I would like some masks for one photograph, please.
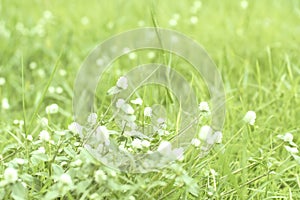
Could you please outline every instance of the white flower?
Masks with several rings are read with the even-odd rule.
[[[4,77],[0,77],[0,86],[2,86],[6,83],[6,79]]]
[[[173,150],[172,153],[174,155],[175,155],[178,161],[183,161],[184,160],[184,156],[183,152],[184,154],[184,149],[182,148],[177,148]]]
[[[132,141],[132,144],[131,142],[132,147],[139,149],[143,148],[142,147],[142,141],[140,139],[136,138]]]
[[[81,166],[82,164],[82,160],[78,159],[76,160],[72,163],[74,167],[75,166]]]
[[[58,86],[58,87],[55,88],[55,92],[58,94],[62,94],[63,92],[63,88],[62,88]]]
[[[199,139],[203,141],[207,141],[210,137],[211,139],[213,135],[213,130],[210,126],[204,125],[206,126],[201,127],[200,131],[198,135]]]
[[[298,147],[283,146],[287,149],[286,150],[292,154],[297,154],[299,152],[297,148]]]
[[[31,135],[27,135],[26,139],[29,141],[32,141],[33,140],[33,136]]]
[[[199,106],[199,110],[202,111],[206,112],[210,112],[210,110],[209,106],[207,102],[200,102]]]
[[[44,127],[48,126],[48,119],[44,117],[40,119],[39,122],[40,123],[42,127]]]
[[[122,76],[118,79],[117,83],[117,87],[124,89],[127,89],[128,85],[128,82],[126,77]]]
[[[240,3],[241,8],[243,9],[247,9],[248,5],[248,1],[244,0],[242,0]]]
[[[145,107],[144,112],[144,116],[149,117],[153,116],[152,115],[152,108],[150,107]]]
[[[119,108],[120,108],[125,104],[125,100],[123,99],[118,99],[116,103],[116,107]]]
[[[46,151],[44,147],[39,147],[37,151],[37,152],[41,154],[45,154]]]
[[[43,16],[45,19],[49,20],[54,17],[53,16],[53,15],[51,11],[47,10],[45,12],[44,10]]]
[[[82,25],[88,25],[89,23],[89,18],[85,16],[81,18],[81,21]]]
[[[96,133],[97,135],[96,136],[98,140],[99,141],[103,143],[105,143],[105,145],[109,145],[110,143],[110,142],[109,138],[110,134],[108,130],[105,126],[98,126],[97,130],[96,128]]]
[[[192,145],[196,147],[199,147],[201,143],[201,141],[199,139],[195,138],[193,138],[191,142]]]
[[[159,145],[157,151],[164,155],[170,155],[172,152],[172,146],[170,142],[166,141],[162,141]]]
[[[29,68],[32,70],[33,70],[37,67],[37,63],[36,62],[32,62],[29,64]]]
[[[135,60],[137,56],[137,54],[133,52],[131,53],[129,53],[128,56],[130,60]]]
[[[8,110],[10,107],[10,105],[7,98],[3,98],[2,101],[2,107],[4,110]]]
[[[134,114],[134,110],[131,105],[125,103],[125,104],[122,105],[121,108],[125,113],[130,115]]]
[[[283,138],[284,141],[287,142],[292,142],[293,140],[293,135],[290,133],[286,133]]]
[[[55,87],[51,86],[48,88],[48,90],[52,95],[55,91]]]
[[[222,143],[222,139],[223,137],[222,132],[218,131],[214,133],[214,137],[213,135],[215,141],[213,142],[218,143]]]
[[[247,123],[251,125],[254,125],[256,118],[256,113],[253,111],[248,111],[244,117],[243,120]]]
[[[103,170],[97,170],[94,174],[95,181],[98,183],[102,183],[100,182],[103,181],[107,180],[107,176]]]
[[[141,143],[142,146],[147,148],[152,144],[147,140],[143,140]]]
[[[67,70],[61,69],[59,71],[60,76],[66,76],[67,72],[65,71]]]
[[[198,17],[196,16],[192,16],[190,19],[191,24],[197,24],[198,20]]]
[[[143,101],[141,98],[138,98],[134,100],[131,100],[131,103],[134,104],[138,105],[142,105]]]
[[[17,181],[18,179],[18,171],[16,169],[12,168],[8,167],[10,168],[8,168],[5,170],[3,175],[4,179],[5,180],[9,183],[13,183]]]
[[[177,24],[177,20],[175,19],[170,19],[169,21],[169,25],[172,26],[176,26]]]
[[[158,124],[164,124],[165,123],[165,119],[163,118],[158,118],[157,121]]]
[[[155,52],[151,51],[147,53],[147,57],[150,59],[156,58],[155,57]]]
[[[60,182],[65,185],[71,186],[73,184],[71,176],[65,173],[61,175],[59,179]]]
[[[91,113],[88,117],[87,122],[88,120],[88,123],[92,125],[96,124],[97,120],[98,117],[96,113]]]
[[[82,135],[82,131],[83,127],[79,124],[77,122],[73,122],[68,126],[68,130],[70,130],[72,132],[76,134]]]
[[[57,104],[52,104],[46,107],[46,113],[49,114],[53,114],[57,113],[59,108]]]
[[[40,132],[39,136],[40,140],[48,142],[50,139],[50,135],[48,131],[44,130]]]
[[[20,165],[26,164],[25,163],[26,161],[24,159],[20,158],[16,158],[16,163]]]

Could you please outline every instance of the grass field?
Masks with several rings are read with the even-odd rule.
[[[0,199],[201,199],[300,199],[300,159],[298,151],[300,122],[300,0],[229,1],[203,1],[139,0],[123,1],[119,0],[105,1],[58,1],[0,0],[0,174]],[[200,157],[202,150],[194,144],[189,147],[182,158],[171,163],[159,171],[144,173],[128,173],[111,169],[95,159],[82,145],[82,140],[70,125],[73,121],[72,103],[74,82],[79,69],[84,60],[97,45],[113,35],[136,28],[154,26],[176,30],[195,40],[202,45],[215,63],[222,77],[226,95],[226,118],[222,132],[223,136],[221,144],[216,144],[206,156]],[[103,116],[110,103],[110,96],[106,96],[106,91],[115,85],[119,78],[134,66],[151,62],[170,64],[189,80],[195,91],[198,101],[207,101],[210,106],[209,94],[203,81],[195,76],[192,68],[185,68],[189,64],[160,50],[150,53],[146,50],[117,59],[102,78],[96,92],[95,99],[98,115],[103,119],[100,123],[110,129],[121,132],[109,119],[114,115],[110,112]],[[143,101],[143,106],[159,103],[176,106],[164,89],[150,86],[140,90],[139,94]],[[166,130],[175,133],[178,116],[171,113]],[[243,119],[248,111],[255,111],[257,120],[252,126]],[[143,118],[143,111],[136,111],[143,126],[148,120]],[[147,151],[147,148],[138,148],[134,142],[131,151]],[[208,125],[210,118],[199,122],[199,126]]]

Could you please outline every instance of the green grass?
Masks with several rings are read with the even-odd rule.
[[[5,78],[6,83],[0,87],[0,101],[6,97],[10,105],[9,109],[0,108],[0,199],[94,199],[266,199],[300,199],[299,158],[286,150],[284,146],[289,144],[276,137],[289,132],[293,134],[295,144],[299,144],[300,122],[300,25],[300,2],[296,0],[281,0],[249,1],[247,9],[242,9],[239,1],[202,1],[202,5],[198,12],[194,14],[190,11],[194,1],[123,1],[119,0],[109,1],[18,1],[0,0],[0,77]],[[133,174],[115,171],[100,164],[80,146],[81,138],[70,132],[60,136],[58,131],[67,130],[72,118],[73,83],[83,61],[92,49],[98,44],[113,35],[138,27],[142,19],[144,27],[155,26],[174,29],[194,39],[205,48],[216,64],[222,76],[226,94],[226,120],[224,125],[222,145],[216,145],[205,158],[198,157],[201,151],[194,147],[189,148],[182,161],[178,161],[159,171],[142,174]],[[152,61],[166,64],[170,63],[183,74],[187,76],[195,90],[199,101],[209,101],[209,95],[202,80],[197,80],[191,68],[186,68],[188,64],[177,57],[157,51],[154,59],[147,58],[147,51],[137,52],[138,59],[130,60],[125,56],[114,62],[97,89],[96,102],[98,114],[104,113],[110,102],[110,97],[106,96],[106,91],[115,84],[118,78],[134,66]],[[162,100],[154,97],[165,96],[165,88],[156,89],[151,87],[142,89],[138,92],[145,104],[164,103],[168,105],[172,102],[169,97]],[[18,170],[19,180],[14,183],[4,185],[4,172],[9,166]],[[243,118],[248,110],[254,110],[258,116],[254,126],[250,126],[244,123]],[[39,141],[39,133],[43,130],[48,130],[54,143]],[[59,104],[59,113],[51,115],[46,114],[45,108],[53,103]],[[66,172],[72,179],[72,183],[63,184],[59,176]],[[169,21],[176,13],[180,16],[176,26],[170,26]],[[53,18],[46,20],[43,16],[46,10],[51,11]],[[62,94],[48,92],[55,87],[63,88]],[[44,117],[48,119],[48,126],[44,127],[38,121]],[[191,16],[198,16],[198,21],[195,26],[190,23]],[[44,146],[46,153],[41,155],[37,150]],[[176,124],[176,116],[172,116],[169,124]],[[25,160],[25,164],[17,164],[17,157]],[[28,135],[33,135],[33,142],[26,140]],[[16,120],[24,120],[24,125],[18,124]],[[86,17],[90,23],[84,24]]]

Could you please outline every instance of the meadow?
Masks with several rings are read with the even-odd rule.
[[[123,199],[127,200],[156,199],[300,199],[300,155],[298,151],[300,127],[300,0],[277,0],[249,1],[244,0],[210,1],[133,0],[125,1],[118,0],[106,1],[102,0],[76,1],[0,0],[0,199]],[[112,36],[130,30],[144,27],[160,27],[177,31],[193,39],[204,48],[215,64],[222,78],[226,99],[226,113],[222,133],[209,142],[212,105],[206,83],[188,63],[177,56],[160,50],[143,50],[125,55],[114,61],[100,79],[95,93],[94,112],[87,120],[89,124],[86,129],[74,123],[73,113],[74,82],[83,62],[96,46]],[[109,137],[116,140],[118,147],[130,153],[144,153],[157,149],[161,154],[165,153],[171,139],[178,131],[180,105],[166,89],[155,85],[140,88],[128,104],[119,99],[112,99],[113,94],[128,87],[124,75],[133,67],[145,63],[161,63],[175,69],[188,80],[197,97],[197,108],[200,113],[200,120],[196,127],[195,136],[182,155],[158,170],[141,173],[134,173],[112,168],[102,163],[84,144],[83,135],[95,131],[101,133],[100,139],[104,146],[110,142]],[[124,129],[120,129],[113,118],[112,101],[126,114]],[[136,125],[156,134],[151,139],[144,135],[134,135],[126,129]],[[166,106],[167,114],[165,121],[153,114],[151,106],[158,104]],[[152,127],[151,122],[153,118],[158,122],[157,129]],[[160,115],[164,114],[159,105],[156,110]],[[205,143],[213,144],[205,149]]]

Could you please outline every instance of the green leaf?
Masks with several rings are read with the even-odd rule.
[[[77,155],[75,151],[70,147],[72,146],[67,146],[69,147],[65,147],[64,150],[66,154],[72,158],[73,158]]]
[[[54,191],[51,191],[47,192],[47,193],[44,197],[43,199],[46,200],[50,200],[58,198],[60,195],[58,191],[52,190]]]
[[[52,166],[53,171],[55,176],[59,176],[63,174],[64,172],[63,168],[62,167],[58,165],[53,163]]]
[[[21,182],[18,182],[14,184],[11,189],[12,189],[12,193],[11,195],[13,199],[18,200],[23,200],[27,199],[27,189],[23,186]]]
[[[83,193],[84,193],[91,183],[93,181],[89,180],[85,180],[87,181],[82,181],[77,184],[76,185],[76,191],[78,194]]]

